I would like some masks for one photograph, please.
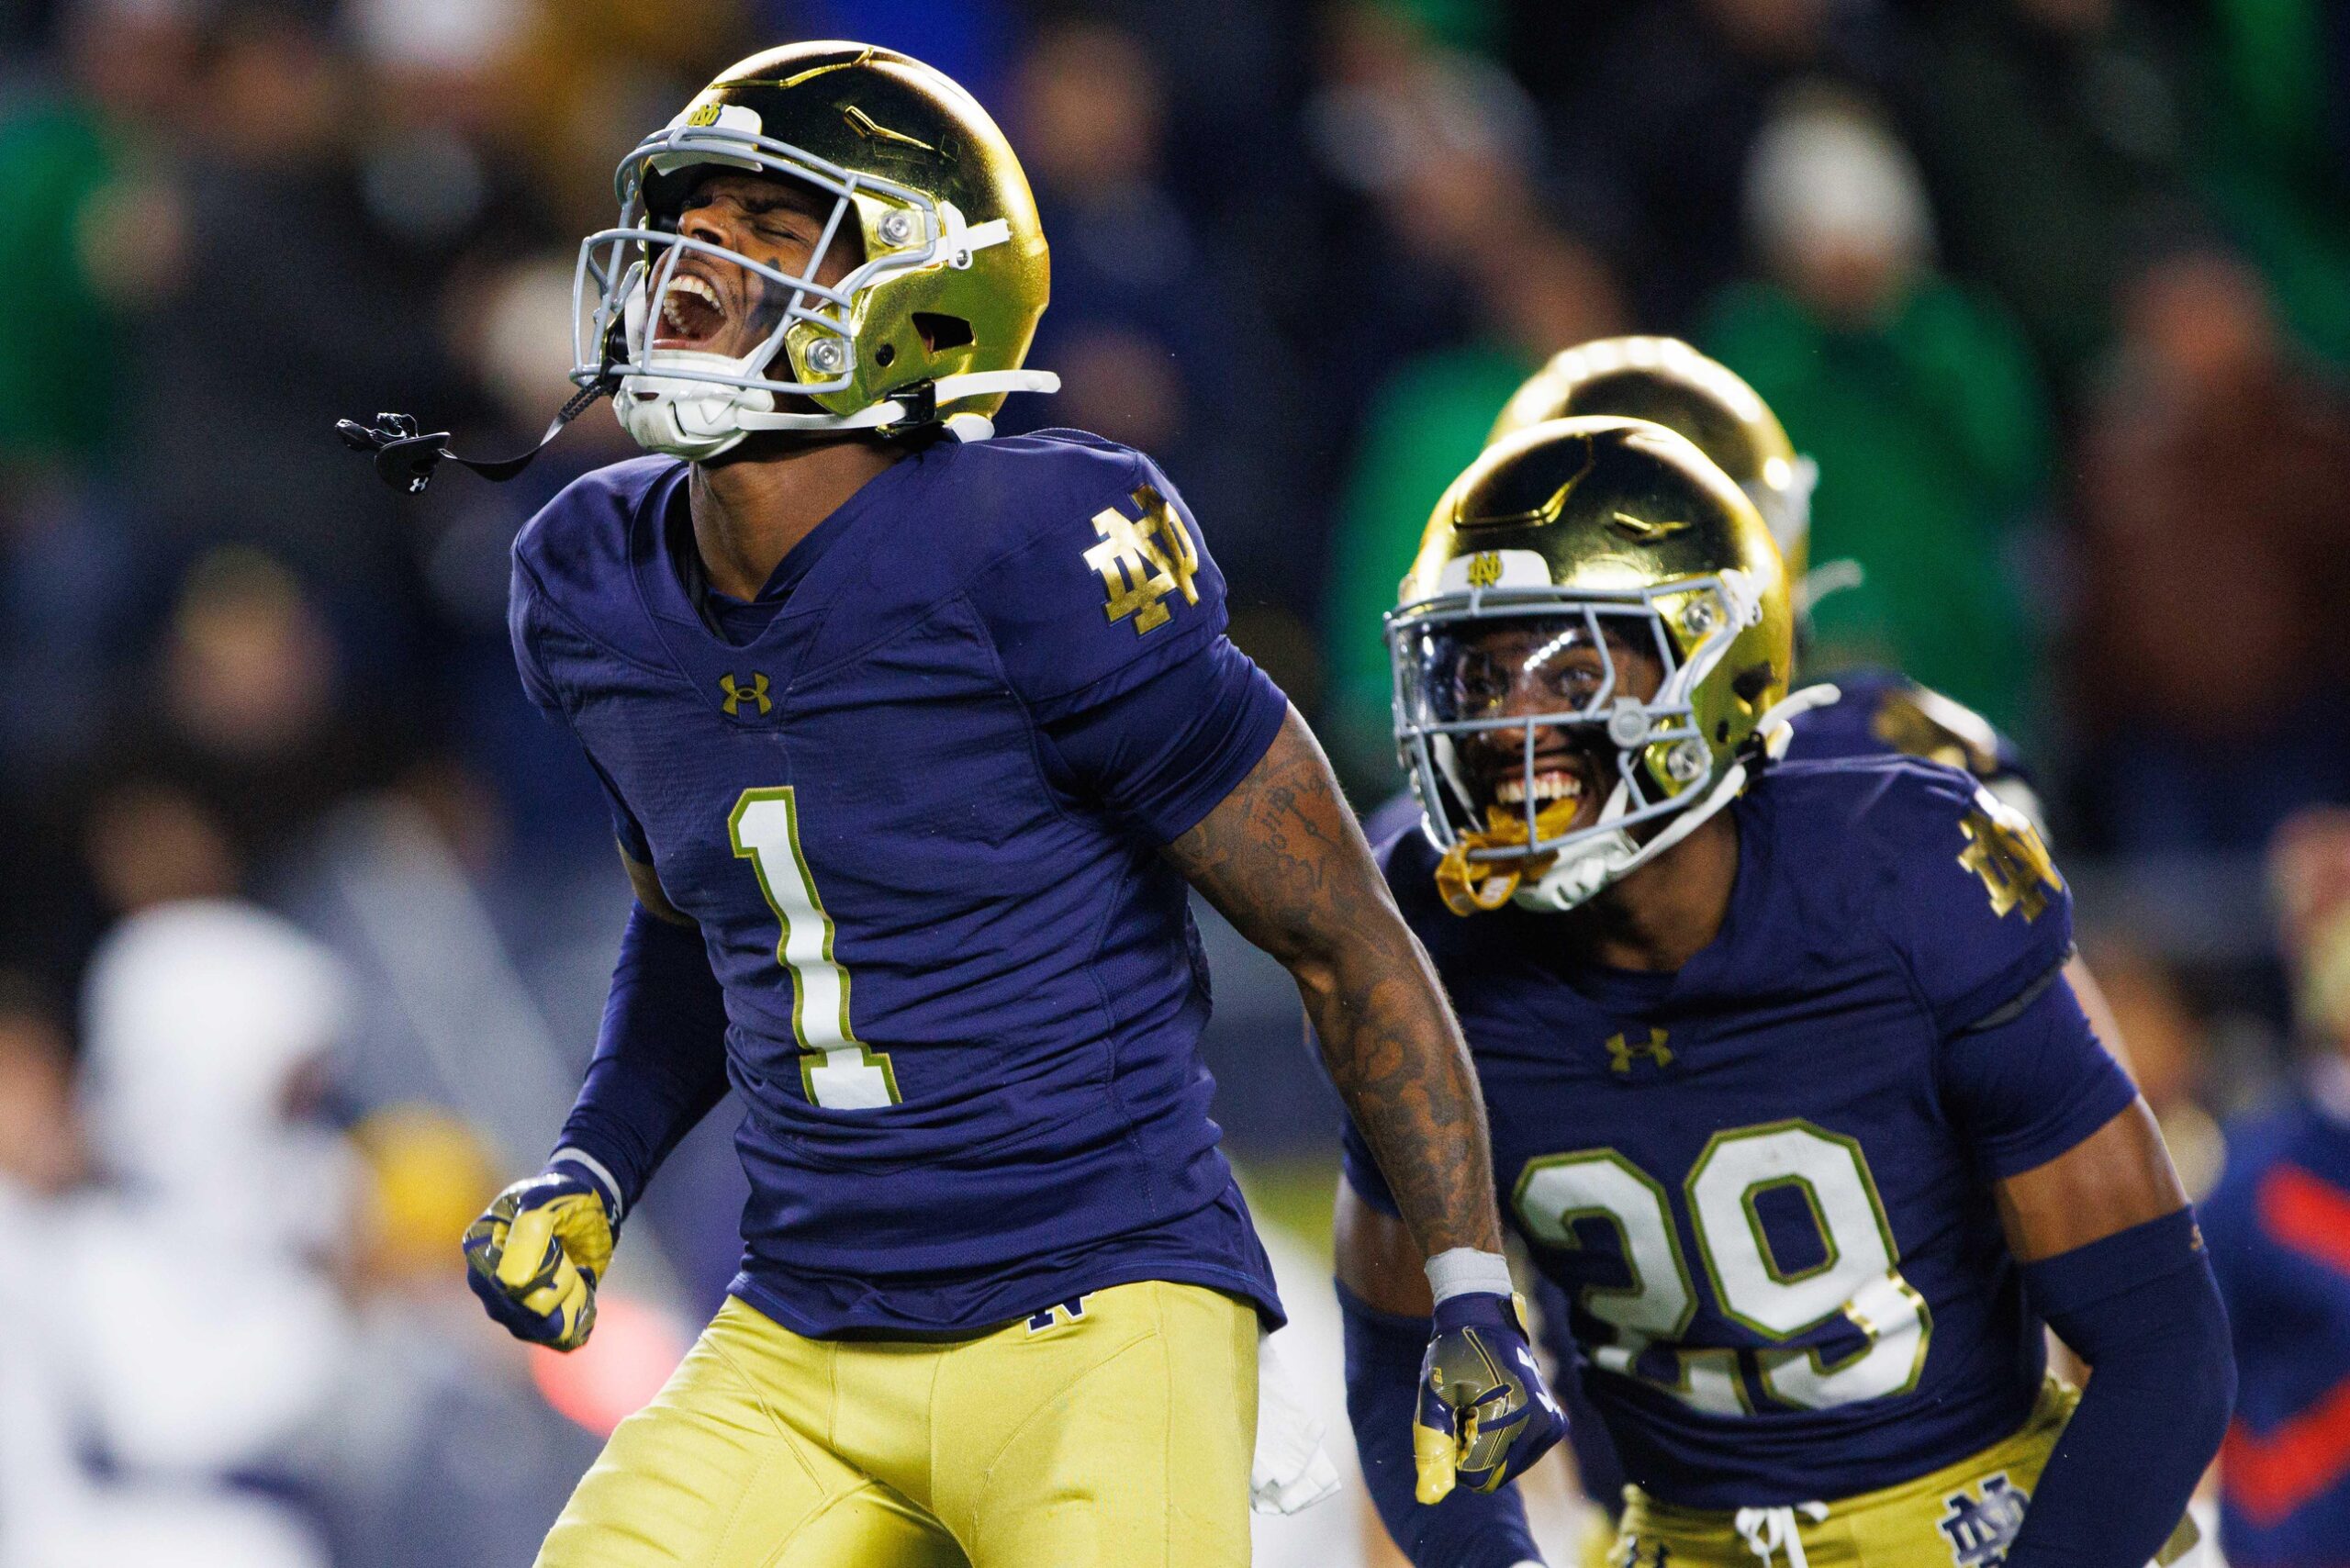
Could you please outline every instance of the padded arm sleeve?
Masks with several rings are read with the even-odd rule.
[[[2007,1561],[2008,1568],[2135,1568],[2149,1562],[2174,1530],[2202,1473],[2220,1448],[2235,1395],[2235,1371],[2226,1316],[2192,1212],[2184,1210],[2025,1267],[2025,1284],[2033,1306],[2093,1370],[2081,1403],[2059,1438]]]
[[[699,930],[655,918],[640,906],[632,908],[622,938],[597,1048],[557,1147],[580,1150],[599,1162],[621,1188],[617,1195],[623,1213],[632,1208],[663,1159],[726,1093],[725,1014],[720,984],[711,971]]]
[[[1487,1495],[1459,1487],[1438,1505],[1423,1506],[1415,1497],[1416,1475],[1411,1437],[1416,1406],[1420,1365],[1430,1335],[1430,1322],[1378,1312],[1340,1286],[1336,1287],[1344,1322],[1345,1364],[1348,1410],[1367,1488],[1388,1533],[1416,1568],[1500,1568],[1541,1560],[1528,1526],[1523,1504],[1514,1484]]]

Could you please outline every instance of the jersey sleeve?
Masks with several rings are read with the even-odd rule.
[[[554,618],[534,575],[518,555],[511,567],[508,620],[510,644],[523,690],[531,702],[548,717],[567,722],[565,704],[543,659],[543,646]]]
[[[548,651],[565,638],[585,647],[587,640],[554,610],[531,569],[517,556],[509,588],[509,632],[518,671],[525,695],[547,718],[570,729],[570,705],[548,669]],[[589,752],[587,758],[604,793],[617,841],[632,858],[649,865],[653,857],[645,834],[604,768]]]
[[[1019,544],[983,566],[970,582],[969,596],[988,627],[1009,683],[1037,721],[1046,723],[1113,699],[1211,646],[1225,631],[1225,584],[1180,494],[1146,456],[1121,449],[1088,447],[1037,476],[1038,495],[1028,503],[1042,508],[1046,519]]]
[[[2011,1017],[1963,1033],[1943,1044],[1938,1077],[1943,1100],[1993,1180],[2002,1180],[2044,1163],[2074,1148],[2132,1103],[2137,1090],[2101,1042],[2068,983],[2060,975]]]
[[[1268,676],[1221,634],[1197,654],[1158,671],[1136,686],[1046,725],[1046,733],[1080,790],[1136,823],[1156,844],[1169,844],[1193,827],[1232,792],[1270,749],[1288,712],[1288,700]]]
[[[1969,776],[1934,765],[1908,764],[1888,768],[1869,811],[1880,853],[1879,919],[1942,1036],[1948,1036],[1978,1024],[2059,969],[2073,948],[2070,893],[2031,822]]]

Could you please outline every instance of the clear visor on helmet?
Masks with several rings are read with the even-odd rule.
[[[1714,771],[1713,755],[1696,728],[1690,700],[1696,680],[1724,652],[1740,622],[1719,582],[1675,584],[1669,593],[1455,595],[1404,607],[1389,617],[1396,739],[1438,846],[1448,849],[1469,834],[1472,860],[1498,860],[1554,852],[1595,833],[1615,831],[1669,812]],[[1690,624],[1693,617],[1707,626],[1685,661],[1666,624]],[[1658,745],[1672,785],[1664,788],[1639,763]]]
[[[969,249],[992,238],[964,228],[958,216],[910,187],[847,170],[734,124],[739,113],[729,105],[707,126],[677,125],[644,140],[622,162],[615,179],[622,203],[620,224],[585,238],[575,274],[576,334],[572,380],[585,386],[604,375],[651,375],[802,395],[844,391],[855,379],[854,308],[857,295],[880,278],[939,262],[968,266]],[[820,193],[821,230],[800,272],[788,271],[720,244],[678,233],[678,211],[695,172],[735,170],[791,182]],[[864,248],[868,210],[875,238],[872,252],[829,286],[816,281],[828,258]],[[797,328],[804,378],[783,351]],[[648,186],[667,197],[659,207],[648,199]]]

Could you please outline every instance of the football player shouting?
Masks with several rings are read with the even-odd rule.
[[[1791,620],[1783,562],[1750,498],[1682,437],[1644,420],[1587,417],[1537,424],[1490,447],[1439,503],[1391,625],[1398,734],[1425,818],[1382,849],[1390,886],[1455,1000],[1492,1112],[1496,1184],[1538,1266],[1565,1294],[1587,1384],[1629,1475],[1617,1561],[1691,1568],[2139,1565],[2186,1548],[2185,1502],[2221,1437],[2233,1383],[2224,1321],[2195,1226],[2153,1122],[2062,978],[2071,946],[2069,895],[2031,823],[1961,771],[1903,757],[1786,762]],[[1349,1134],[1337,1258],[1356,1436],[1382,1516],[1416,1563],[1472,1568],[1539,1560],[1513,1495],[1457,1494],[1428,1508],[1395,1428],[1414,1400],[1427,1297],[1412,1274],[1408,1237],[1361,1139]],[[2085,1396],[2045,1379],[2043,1322],[2096,1367]]]
[[[1426,958],[1400,919],[1312,736],[1276,688],[1225,638],[1225,583],[1174,487],[1142,454],[1071,431],[996,442],[987,420],[1007,393],[1054,385],[1021,365],[1046,296],[1046,252],[1026,181],[999,129],[955,83],[890,50],[821,42],[772,50],[733,66],[620,166],[621,223],[583,244],[581,386],[618,379],[618,419],[651,454],[572,485],[517,539],[510,613],[517,660],[532,700],[575,731],[604,784],[635,894],[595,1058],[546,1171],[507,1191],[467,1235],[469,1277],[494,1316],[520,1336],[565,1349],[586,1338],[616,1229],[666,1152],[733,1086],[744,1101],[744,1262],[728,1300],[662,1394],[620,1428],[547,1538],[541,1562],[766,1567],[1246,1563],[1259,1323],[1281,1313],[1265,1257],[1222,1154],[1195,1047],[1209,993],[1186,899],[1195,887],[1296,977],[1342,1092],[1426,1260],[1430,1363],[1450,1372],[1426,1408],[1474,1482],[1498,1485],[1559,1434],[1509,1299],[1474,1074]]]

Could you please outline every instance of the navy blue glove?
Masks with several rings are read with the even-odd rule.
[[[1416,1499],[1427,1506],[1440,1502],[1460,1484],[1488,1494],[1522,1473],[1565,1435],[1566,1415],[1546,1385],[1528,1344],[1522,1299],[1472,1291],[1440,1301],[1434,1312],[1431,1338],[1423,1359],[1414,1431]]]

